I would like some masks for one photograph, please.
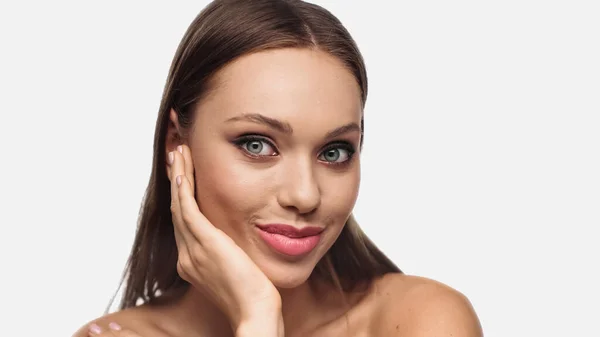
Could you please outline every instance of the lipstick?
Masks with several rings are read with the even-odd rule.
[[[266,225],[257,225],[260,237],[273,249],[282,254],[290,256],[298,256],[306,254],[313,250],[319,242],[323,228],[315,227],[311,227],[297,228],[292,226],[281,224],[270,224]]]

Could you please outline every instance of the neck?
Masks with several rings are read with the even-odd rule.
[[[279,289],[282,300],[282,312],[286,335],[294,334],[305,331],[310,331],[342,315],[346,309],[344,295],[331,286],[313,281],[308,281],[293,289]],[[171,306],[172,314],[169,319],[172,323],[172,329],[177,332],[173,335],[198,336],[233,336],[230,322],[223,312],[198,290],[193,287],[189,287],[185,294]]]

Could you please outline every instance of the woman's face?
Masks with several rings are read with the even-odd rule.
[[[359,148],[361,133],[360,129],[362,113],[360,90],[355,78],[338,60],[326,53],[307,49],[280,49],[247,55],[233,62],[218,72],[214,88],[198,107],[188,143],[191,149],[195,168],[197,199],[201,210],[212,223],[231,237],[250,257],[276,286],[284,288],[295,287],[306,281],[315,266],[338,237],[355,204],[359,188],[360,174]],[[295,233],[277,225],[287,225],[295,228],[316,227],[314,232]]]

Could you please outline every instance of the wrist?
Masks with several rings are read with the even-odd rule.
[[[258,336],[265,337],[284,337],[284,325],[280,307],[273,307],[267,310],[257,312],[241,321],[235,328],[235,337],[254,337]]]

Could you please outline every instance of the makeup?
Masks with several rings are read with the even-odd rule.
[[[262,239],[273,249],[279,253],[289,256],[299,256],[307,254],[313,250],[316,247],[320,240],[323,228],[315,227],[307,227],[299,229],[292,226],[280,224],[271,224],[267,225],[257,225],[257,229]]]

